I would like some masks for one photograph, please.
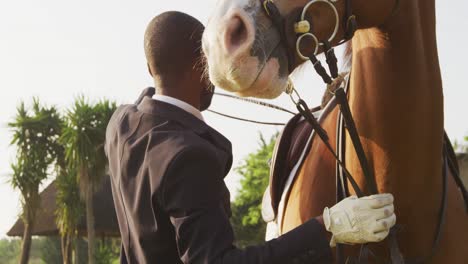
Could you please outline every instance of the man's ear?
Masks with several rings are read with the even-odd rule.
[[[153,77],[154,77],[150,67],[148,63],[147,62],[147,67],[149,74]]]

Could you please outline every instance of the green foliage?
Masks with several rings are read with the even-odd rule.
[[[100,239],[96,245],[96,250],[95,254],[96,258],[96,264],[109,264],[114,262],[114,261],[119,259],[120,253],[120,246],[121,244],[120,239],[106,238],[102,238],[104,239]]]
[[[42,182],[52,172],[56,172],[57,201],[56,222],[62,235],[68,239],[67,245],[72,245],[76,231],[76,227],[83,214],[83,204],[80,198],[80,194],[88,193],[88,188],[93,192],[94,188],[104,175],[107,161],[104,151],[105,132],[109,120],[116,108],[116,104],[107,100],[103,100],[91,105],[82,95],[75,102],[73,106],[66,114],[63,121],[56,108],[42,106],[38,99],[34,99],[31,111],[22,103],[17,107],[17,114],[14,120],[8,124],[13,133],[12,145],[16,145],[17,149],[16,161],[12,166],[13,174],[10,180],[13,187],[20,190],[22,195],[23,213],[23,219],[25,223],[33,222],[39,204],[39,187]],[[31,251],[37,251],[40,247],[45,263],[62,263],[61,256],[63,251],[56,252],[56,248],[60,249],[60,240],[35,240]],[[0,263],[9,263],[1,257],[8,258],[10,252],[15,252],[14,250],[2,250],[7,246],[16,245],[1,241],[0,246]],[[112,255],[106,246],[99,244],[98,250],[103,257]],[[31,262],[42,263],[37,256]],[[113,259],[111,259],[100,263],[111,263]],[[83,257],[80,262],[87,260]]]
[[[52,264],[56,263],[58,264],[62,263],[62,259],[61,246],[60,239],[57,237],[44,237],[46,238],[41,238],[34,241],[35,244],[38,251],[38,254],[43,262],[45,263]]]
[[[80,198],[80,193],[76,169],[68,165],[66,161],[65,150],[62,143],[62,146],[61,152],[56,156],[56,172],[57,176],[55,182],[57,190],[56,193],[56,209],[55,213],[56,217],[55,220],[61,236],[64,238],[63,243],[64,250],[72,250],[73,242],[77,232],[76,229],[79,221],[83,214],[84,205]],[[63,122],[63,131],[67,130],[67,123]]]
[[[17,146],[16,162],[12,166],[13,172],[11,180],[11,184],[15,189],[19,189],[22,195],[22,199],[23,206],[30,206],[31,209],[38,206],[37,198],[39,186],[48,176],[48,171],[50,167],[61,148],[58,142],[58,138],[61,132],[62,123],[60,115],[55,107],[49,107],[41,106],[39,99],[34,98],[31,113],[27,109],[22,101],[17,109],[17,114],[14,121],[8,124],[13,133],[13,137],[11,144]]]
[[[31,230],[35,221],[37,210],[40,206],[39,187],[42,182],[48,177],[48,173],[55,160],[55,158],[62,149],[58,141],[62,126],[61,118],[55,107],[50,107],[42,106],[37,98],[34,98],[32,108],[29,112],[22,101],[17,109],[17,114],[13,122],[7,124],[13,133],[12,145],[16,144],[17,148],[16,158],[15,162],[11,165],[13,172],[11,176],[10,182],[14,189],[19,189],[21,194],[22,212],[22,218],[25,225],[23,238],[21,263],[26,262],[29,258],[31,242]]]
[[[0,263],[5,264],[14,264],[18,263],[19,259],[19,256],[21,248],[21,241],[16,239],[12,240],[11,240],[4,239],[0,240]]]
[[[243,247],[260,243],[264,241],[266,225],[261,216],[261,203],[264,191],[268,185],[269,179],[269,161],[271,158],[275,143],[276,136],[273,136],[267,143],[261,134],[260,137],[260,147],[256,152],[249,154],[242,165],[235,169],[242,176],[241,183],[241,189],[232,205],[233,218],[231,219],[236,236],[236,242],[238,246]]]
[[[74,253],[75,254],[77,253],[76,249],[78,249],[78,263],[74,262],[76,260],[73,260],[73,263],[76,264],[87,264],[87,243],[83,238],[79,237],[77,237],[74,242],[74,246],[73,244],[75,250]]]
[[[76,99],[72,108],[66,112],[66,124],[63,129],[63,133],[60,139],[65,149],[65,157],[68,168],[65,174],[72,175],[76,175],[78,179],[80,193],[85,200],[88,237],[88,262],[94,264],[96,256],[95,252],[94,222],[92,193],[94,193],[104,175],[107,164],[104,148],[105,137],[107,124],[116,108],[116,104],[107,100],[103,100],[94,105],[89,103],[82,95]],[[76,227],[76,223],[72,219],[73,215],[80,215],[80,208],[79,204],[73,204],[74,208],[70,210],[65,207],[58,210],[58,214],[60,214],[59,225],[69,231]],[[76,194],[73,188],[76,183],[73,179],[62,178],[61,187],[67,188],[59,199],[69,200],[76,199]],[[67,238],[72,239],[69,232]]]
[[[67,168],[63,169],[60,169],[55,182],[57,190],[56,203],[56,223],[62,235],[72,235],[76,233],[77,226],[83,214],[84,205],[80,198],[80,194],[78,185],[78,181],[75,170]]]
[[[65,148],[65,156],[68,163],[69,167],[77,172],[82,190],[84,192],[90,180],[97,184],[104,175],[105,167],[107,162],[104,151],[104,144],[106,127],[112,115],[116,108],[116,104],[107,100],[103,100],[94,105],[90,104],[83,96],[79,96],[75,102],[73,107],[67,111],[66,118],[66,125],[63,130],[61,141]],[[95,183],[93,186],[97,186]]]
[[[33,239],[32,243],[31,254],[29,263],[52,264],[61,264],[62,262],[60,246],[60,242],[58,238],[54,237],[48,238],[37,238]],[[9,239],[0,240],[0,263],[5,264],[16,264],[19,262],[19,258],[21,247],[21,240],[17,239],[7,240]]]
[[[467,153],[468,153],[468,136],[465,136],[462,142],[460,142],[457,140],[456,139],[453,143],[453,147],[456,152]]]

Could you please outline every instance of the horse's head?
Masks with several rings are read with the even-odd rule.
[[[237,93],[242,96],[250,96],[266,98],[273,98],[278,96],[286,89],[289,74],[305,61],[298,55],[297,48],[305,57],[323,50],[323,41],[330,40],[331,45],[335,45],[344,38],[355,18],[361,28],[369,27],[383,24],[390,14],[397,0],[278,0],[274,1],[254,0],[221,0],[209,22],[203,37],[203,49],[207,58],[209,74],[212,82],[219,87]],[[309,25],[300,25],[299,29],[295,30],[305,6],[311,3],[304,14]],[[297,47],[298,31],[312,33],[302,37]],[[284,30],[283,35],[279,32]]]

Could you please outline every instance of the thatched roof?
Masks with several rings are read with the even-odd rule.
[[[120,237],[119,229],[114,207],[110,182],[110,177],[107,176],[103,181],[101,188],[94,196],[94,211],[96,236],[116,237]],[[58,236],[59,234],[55,219],[56,201],[56,189],[55,182],[53,182],[40,194],[41,200],[41,206],[38,213],[36,222],[32,234],[35,236]],[[18,219],[14,225],[7,234],[9,236],[23,236],[24,225],[22,219]],[[78,225],[79,236],[86,236],[86,217],[84,214]]]

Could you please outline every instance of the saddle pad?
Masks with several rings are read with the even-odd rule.
[[[279,206],[285,185],[293,168],[299,160],[302,153],[312,131],[313,130],[310,124],[304,120],[300,114],[298,114],[291,119],[290,119],[279,136],[276,143],[271,161],[270,176],[270,183],[269,188],[271,200],[271,205],[275,216],[277,215]],[[312,109],[312,112],[316,112],[320,110],[320,107]],[[264,220],[273,220],[271,216]]]

